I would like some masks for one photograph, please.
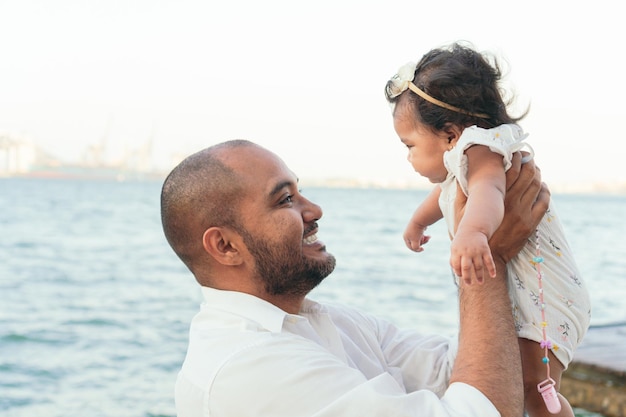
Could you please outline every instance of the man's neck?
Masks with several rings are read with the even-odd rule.
[[[282,295],[268,295],[264,296],[259,296],[259,297],[272,304],[276,306],[282,310],[290,314],[298,314],[301,310],[303,302],[304,302],[305,296],[298,296],[292,295],[288,296]]]

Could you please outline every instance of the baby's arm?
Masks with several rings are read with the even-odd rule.
[[[440,186],[436,186],[414,212],[406,228],[403,236],[406,246],[417,253],[423,251],[422,245],[426,243],[430,240],[430,236],[424,235],[426,228],[439,220],[443,217],[438,201],[441,190]]]
[[[482,282],[483,274],[487,273],[494,278],[496,274],[495,266],[488,244],[488,240],[501,223],[504,214],[505,174],[501,155],[493,152],[487,146],[477,145],[469,148],[466,152],[468,159],[468,198],[465,212],[458,225],[452,245],[451,252],[451,264],[455,274],[468,282],[475,280]]]

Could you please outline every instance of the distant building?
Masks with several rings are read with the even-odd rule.
[[[28,140],[17,138],[4,134],[0,134],[0,177],[20,175],[29,172],[37,159],[38,152],[36,147]]]
[[[151,157],[151,140],[136,150],[125,150],[124,155],[118,160],[114,162],[107,162],[104,157],[104,144],[92,145],[88,147],[81,162],[64,162],[46,152],[30,140],[0,133],[0,177],[19,177],[57,179],[79,179],[124,181],[129,180],[149,180],[160,179],[165,175],[154,170]]]

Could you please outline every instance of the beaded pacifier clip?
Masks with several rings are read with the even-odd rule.
[[[539,231],[536,229],[536,255],[532,260],[537,272],[537,276],[539,287],[539,298],[542,320],[541,324],[542,330],[542,340],[539,345],[544,349],[544,356],[542,360],[546,365],[547,375],[547,379],[541,382],[536,386],[544,401],[549,412],[553,414],[559,413],[561,409],[561,404],[554,386],[555,382],[550,376],[550,369],[548,351],[553,347],[552,343],[547,338],[546,330],[547,324],[545,316],[545,307],[542,282],[543,276],[541,270],[541,264],[544,260],[540,253],[539,235]]]

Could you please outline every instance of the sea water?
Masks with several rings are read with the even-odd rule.
[[[186,351],[188,325],[201,300],[197,284],[166,243],[161,230],[159,210],[160,182],[99,182],[60,180],[4,179],[0,181],[0,407],[1,417],[65,417],[80,416],[143,417],[174,416],[173,385]],[[417,190],[305,188],[303,194],[322,206],[325,215],[319,222],[318,236],[337,257],[337,269],[310,295],[317,300],[347,303],[419,331],[453,334],[457,325],[456,291],[448,263],[449,242],[442,222],[428,230],[434,236],[422,254],[414,253],[405,248],[401,235],[410,214],[426,193]],[[626,247],[622,240],[626,233],[626,196],[604,195],[552,195],[590,291],[593,305],[593,325],[626,321],[626,313],[623,301],[626,296]],[[577,409],[577,416],[591,415]]]

